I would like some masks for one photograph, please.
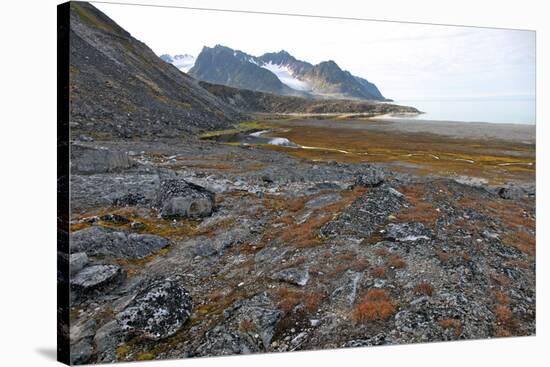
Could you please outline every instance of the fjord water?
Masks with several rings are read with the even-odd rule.
[[[448,121],[478,122],[499,123],[528,124],[535,124],[536,120],[536,113],[535,98],[472,98],[470,99],[412,100],[398,100],[393,103],[415,107],[424,113],[413,117],[414,119],[425,120]]]

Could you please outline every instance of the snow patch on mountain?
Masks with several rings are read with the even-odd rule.
[[[281,82],[285,84],[291,88],[301,91],[308,91],[311,89],[308,83],[304,81],[300,80],[293,76],[291,70],[287,67],[283,65],[277,65],[270,62],[269,63],[265,63],[261,66],[275,74]]]
[[[165,61],[170,63],[177,67],[180,71],[187,72],[194,66],[195,62],[195,58],[191,55],[187,54],[180,55],[182,54],[178,55],[173,55],[175,56],[167,55],[162,55],[161,58]]]

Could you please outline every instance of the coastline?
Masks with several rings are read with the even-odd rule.
[[[387,131],[393,133],[424,133],[461,139],[496,140],[535,144],[536,140],[536,125],[501,123],[477,122],[452,121],[430,120],[419,120],[411,118],[381,118],[381,115],[365,119],[309,119],[286,121],[281,120],[273,122],[290,126],[307,126],[334,129],[365,130]]]

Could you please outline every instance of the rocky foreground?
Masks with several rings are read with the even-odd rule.
[[[281,152],[253,147],[230,146],[207,142],[158,139],[154,142],[94,141],[83,136],[72,144],[71,191],[72,204],[70,260],[71,278],[71,318],[72,362],[76,364],[301,350],[526,335],[535,334],[535,193],[519,186],[487,187],[446,178],[413,176],[362,163],[311,162]]]

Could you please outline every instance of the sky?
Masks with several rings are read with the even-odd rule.
[[[535,32],[529,31],[369,21],[365,21],[206,11],[175,8],[163,8],[97,3],[93,4],[138,39],[146,44],[157,54],[190,54],[197,57],[203,47],[219,44],[257,56],[267,52],[285,50],[297,58],[314,64],[333,59],[341,68],[376,84],[384,96],[397,100],[434,100],[479,98],[494,99],[534,98],[536,85],[535,66],[536,41]]]

